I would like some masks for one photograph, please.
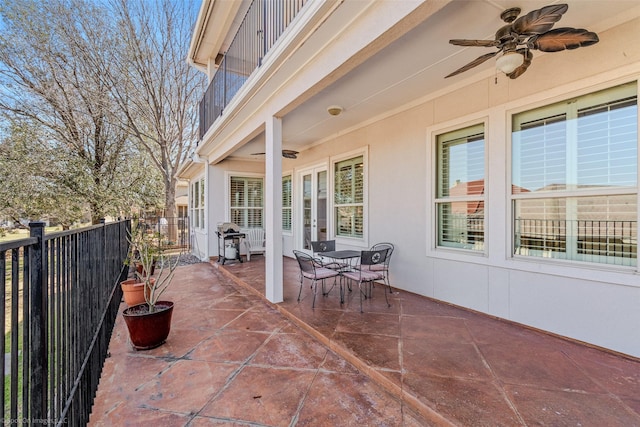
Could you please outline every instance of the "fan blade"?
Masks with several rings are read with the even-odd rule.
[[[554,5],[546,6],[540,9],[532,11],[513,22],[512,27],[515,32],[522,35],[539,34],[549,31],[557,21],[561,19],[563,14],[568,10],[568,4],[560,4],[558,5]]]
[[[529,49],[525,49],[523,48],[516,51],[524,56],[524,61],[522,65],[517,68],[511,73],[506,75],[512,79],[515,79],[524,73],[528,68],[532,62],[533,55]]]
[[[296,159],[297,157],[298,152],[293,150],[285,149],[283,149],[282,152],[282,156],[285,158],[292,159]]]
[[[481,64],[492,57],[496,55],[499,51],[486,54],[479,57],[462,67],[446,76],[445,78],[451,77],[466,71],[472,68]]]
[[[282,152],[282,156],[285,158],[294,159],[298,158],[297,157],[298,152],[293,150],[283,149]],[[251,153],[251,155],[264,155],[267,153],[263,152],[258,152],[254,153]]]
[[[597,43],[599,39],[596,33],[588,31],[584,29],[566,28],[558,28],[536,36],[531,37],[527,44],[530,49],[537,49],[546,52],[556,52],[568,49],[574,49],[589,46]]]
[[[494,40],[477,40],[457,39],[449,40],[449,43],[454,45],[461,46],[468,46],[487,47],[491,47],[498,46],[499,42]]]
[[[497,54],[500,51],[496,51],[496,52],[489,53],[481,56],[477,58],[471,62],[462,67],[448,75],[444,77],[446,78],[451,77],[466,71],[484,62]]]

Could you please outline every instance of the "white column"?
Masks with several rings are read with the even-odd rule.
[[[266,142],[265,210],[264,217],[265,221],[266,241],[265,265],[266,280],[265,295],[268,300],[274,303],[283,302],[283,259],[282,236],[282,124],[281,118],[271,117],[266,121],[265,137]]]

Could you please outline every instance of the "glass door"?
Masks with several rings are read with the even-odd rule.
[[[303,232],[301,246],[305,250],[311,251],[311,241],[322,240],[326,240],[328,236],[327,231],[328,205],[327,176],[327,170],[324,166],[320,168],[315,168],[301,174],[302,205],[302,228]]]

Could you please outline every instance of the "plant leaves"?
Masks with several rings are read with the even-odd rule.
[[[512,25],[514,31],[520,34],[540,34],[549,31],[557,21],[561,19],[563,14],[568,10],[568,4],[560,4],[558,5],[554,5],[546,6],[540,9],[529,12],[528,14],[517,19]]]
[[[497,51],[483,55],[479,57],[462,67],[448,75],[444,77],[446,78],[451,77],[466,71],[484,62],[497,54],[500,51]]]
[[[552,30],[540,35],[531,37],[527,44],[530,49],[537,49],[546,52],[555,52],[567,49],[573,49],[593,45],[599,41],[597,34],[584,29],[566,28],[560,28]]]

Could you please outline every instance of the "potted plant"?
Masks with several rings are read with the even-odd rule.
[[[146,302],[144,293],[145,289],[144,281],[147,275],[147,270],[153,276],[158,254],[157,248],[153,244],[152,239],[144,231],[140,226],[136,230],[130,233],[128,239],[130,246],[129,255],[126,261],[126,264],[134,267],[134,272],[133,277],[121,282],[121,286],[125,302],[129,306],[131,306]],[[144,269],[140,258],[141,250],[145,250],[145,256],[148,255],[152,257],[152,265],[150,269]],[[151,280],[156,280],[152,277]]]
[[[142,266],[144,272],[151,271],[151,267],[157,258],[158,268],[155,277],[136,272],[136,276],[143,282],[143,288],[144,302],[131,306],[124,310],[122,314],[127,325],[131,342],[135,350],[142,350],[151,349],[159,346],[165,342],[170,332],[171,319],[174,302],[160,300],[160,298],[170,285],[173,279],[175,271],[179,261],[179,257],[172,261],[156,250],[153,242],[143,236],[136,236],[135,242],[138,261]]]

